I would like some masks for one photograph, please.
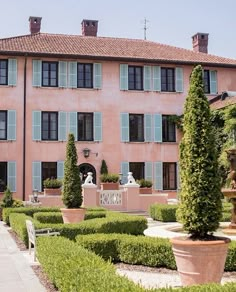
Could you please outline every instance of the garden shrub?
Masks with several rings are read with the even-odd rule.
[[[58,224],[62,224],[63,222],[62,214],[59,212],[38,212],[33,215],[33,217],[41,223],[47,223]],[[84,219],[86,220],[98,218],[105,218],[106,216],[106,212],[102,211],[87,211]]]
[[[23,207],[19,208],[4,208],[3,211],[3,221],[7,224],[9,225],[9,217],[10,213],[23,213],[29,216],[33,217],[33,214],[39,212],[60,212],[60,208],[54,207]]]
[[[176,222],[176,211],[178,207],[178,205],[174,205],[160,204],[156,203],[158,204],[154,204],[150,205],[150,207],[149,212],[152,219],[154,220],[166,222]]]
[[[76,240],[78,244],[94,252],[101,257],[106,260],[110,259],[115,262],[120,261],[130,264],[144,265],[154,267],[166,267],[172,269],[176,269],[176,265],[171,246],[168,239],[146,237],[144,236],[136,236],[124,234],[90,234],[92,235],[77,236]]]
[[[37,238],[37,257],[44,270],[52,282],[61,292],[76,291],[95,291],[99,292],[110,291],[118,292],[123,291],[145,291],[143,289],[126,278],[117,275],[114,266],[110,263],[104,261],[100,257],[69,240],[61,237],[56,238],[50,237]]]

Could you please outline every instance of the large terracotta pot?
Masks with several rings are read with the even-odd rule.
[[[72,209],[62,208],[60,209],[62,213],[63,221],[65,223],[77,223],[84,220],[84,216],[85,216],[86,209],[82,208]]]
[[[139,194],[152,194],[152,188],[149,188],[145,187],[143,188],[139,188]]]
[[[61,194],[61,188],[51,189],[53,188],[44,188],[44,195],[56,195],[60,196]]]
[[[116,183],[101,183],[101,190],[119,190],[119,184],[118,182]]]
[[[177,267],[181,280],[183,286],[194,285],[213,282],[220,283],[224,269],[225,262],[229,243],[231,239],[223,237],[217,237],[218,240],[208,241],[200,241],[198,240],[194,241],[186,237],[178,237],[170,239],[172,246],[173,251],[176,261]]]

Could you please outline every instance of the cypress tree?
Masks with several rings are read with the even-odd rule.
[[[101,165],[100,174],[108,174],[108,168],[106,163],[104,159],[103,158]]]
[[[78,161],[77,153],[75,145],[75,140],[74,136],[71,132],[68,136],[68,140],[66,148],[66,158],[64,168],[63,192],[63,194],[62,198],[64,205],[68,208],[79,208],[81,205],[83,200],[82,195],[81,182],[79,172],[77,165],[77,159]]]
[[[180,205],[177,212],[178,220],[183,223],[183,228],[190,234],[192,239],[207,239],[219,226],[219,222],[221,218],[222,206],[221,200],[220,181],[214,136],[212,125],[210,118],[210,112],[209,103],[204,93],[203,78],[203,68],[199,65],[193,69],[191,76],[189,92],[185,102],[184,111],[183,136],[180,146],[180,172],[181,182]]]

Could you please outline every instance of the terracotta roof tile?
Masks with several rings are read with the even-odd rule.
[[[37,33],[39,34],[29,35],[0,39],[0,54],[23,54],[27,53],[33,55],[57,55],[75,57],[84,57],[103,58],[139,60],[150,62],[171,62],[195,64],[197,63],[224,66],[236,66],[236,60],[203,53],[194,52],[194,51],[145,40],[137,39],[112,38],[108,37],[92,37],[76,35],[48,34],[46,33]]]

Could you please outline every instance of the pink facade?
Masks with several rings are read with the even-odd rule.
[[[155,115],[181,115],[183,111],[183,106],[189,87],[189,79],[194,62],[186,62],[185,56],[182,61],[142,60],[135,60],[134,56],[109,60],[95,54],[91,58],[77,55],[72,58],[71,53],[54,56],[53,54],[40,52],[32,54],[23,55],[22,52],[6,53],[6,48],[2,45],[0,39],[0,60],[6,60],[15,59],[17,66],[16,72],[17,80],[15,85],[0,85],[0,112],[12,110],[16,111],[16,139],[11,140],[5,139],[0,139],[0,162],[15,162],[12,176],[7,163],[7,178],[15,187],[14,193],[17,198],[27,200],[37,186],[39,190],[39,183],[42,179],[42,162],[61,162],[61,168],[65,159],[66,141],[62,141],[58,138],[54,141],[50,140],[34,139],[34,112],[38,112],[40,117],[43,112],[62,112],[65,119],[63,123],[66,133],[70,132],[71,126],[71,113],[99,113],[100,129],[100,136],[98,141],[94,138],[90,141],[76,141],[79,165],[88,163],[95,169],[98,186],[102,158],[105,160],[111,173],[123,173],[123,178],[128,174],[123,171],[129,171],[129,163],[143,162],[143,176],[153,181],[153,193],[167,193],[171,198],[175,197],[178,187],[178,147],[181,136],[180,131],[176,129],[176,138],[174,142],[158,142],[155,138]],[[33,79],[33,64],[35,60],[48,63],[53,62],[64,62],[66,87],[35,86]],[[126,141],[122,140],[122,113],[130,114],[139,114],[150,119],[150,135],[149,139],[139,142]],[[99,88],[70,88],[69,83],[71,62],[86,64],[93,64],[93,71],[98,63],[101,70]],[[236,78],[236,62],[232,61],[227,64],[218,62],[208,61],[203,59],[204,69],[216,72],[216,81],[217,91],[213,94],[209,94],[209,98],[227,90],[235,90]],[[145,68],[151,72],[151,87],[147,90],[123,90],[120,85],[121,81],[121,64],[125,64],[131,67],[141,67],[144,75]],[[180,67],[182,88],[179,92],[164,91],[154,89],[154,70],[156,68],[172,68],[177,75],[176,69]],[[176,189],[163,189],[164,180],[163,175],[163,163],[176,163],[175,179]],[[84,147],[90,149],[90,156],[85,158],[83,154]],[[25,99],[25,158],[24,154],[24,97]],[[147,208],[147,197],[140,199],[141,204]],[[204,53],[194,53],[201,57]],[[148,131],[144,122],[144,132]],[[41,172],[36,174],[38,168]],[[33,169],[37,164],[37,168]]]

